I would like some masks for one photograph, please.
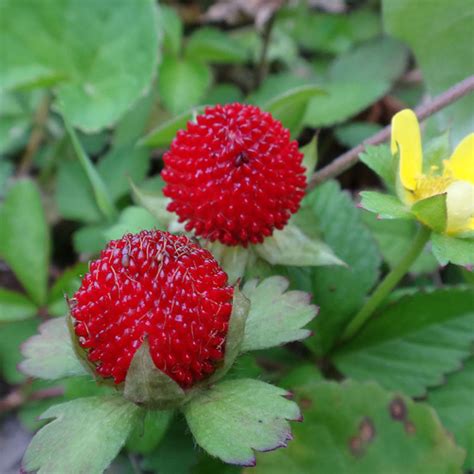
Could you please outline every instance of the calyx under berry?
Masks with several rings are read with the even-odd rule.
[[[290,132],[269,114],[254,106],[236,103],[223,106],[208,107],[202,115],[197,116],[196,122],[189,122],[186,129],[178,133],[164,159],[165,167],[161,174],[166,184],[163,193],[171,199],[167,209],[177,214],[180,222],[185,222],[185,229],[212,241],[217,240],[226,245],[243,245],[261,243],[277,229],[282,229],[297,210],[303,197],[306,184],[305,170],[302,166],[303,155],[298,150],[298,142],[290,140]]]
[[[175,382],[181,389],[187,389],[214,373],[223,363],[234,289],[227,284],[227,276],[210,253],[185,237],[155,230],[126,235],[121,239],[110,242],[97,260],[91,262],[89,272],[84,276],[81,286],[71,301],[71,314],[76,337],[89,362],[100,377],[112,379],[115,385],[125,381],[132,359],[144,342],[148,345],[151,358],[156,368]]]

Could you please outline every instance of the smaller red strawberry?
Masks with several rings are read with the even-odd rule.
[[[167,209],[177,214],[180,222],[186,222],[185,229],[212,241],[217,241],[229,246],[261,243],[277,229],[283,229],[293,213],[297,211],[304,195],[306,183],[305,170],[302,166],[303,155],[299,152],[297,142],[290,139],[290,132],[268,113],[254,106],[236,103],[223,106],[207,107],[204,114],[198,116],[195,122],[189,122],[186,129],[178,133],[164,159],[165,166],[162,175],[165,182],[164,195],[172,199]]]
[[[97,260],[91,262],[89,272],[84,276],[81,286],[71,301],[71,311],[80,346],[86,350],[88,360],[94,364],[98,374],[105,378],[111,377],[117,385],[124,381],[133,356],[147,337],[151,356],[156,367],[173,379],[183,388],[189,388],[215,371],[217,365],[223,360],[226,337],[232,308],[233,288],[227,284],[227,276],[210,253],[185,237],[155,230],[126,235],[121,239],[110,242]]]

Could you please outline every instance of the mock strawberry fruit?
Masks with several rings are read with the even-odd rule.
[[[116,384],[124,381],[133,356],[147,337],[154,365],[184,388],[188,388],[213,373],[217,365],[223,358],[228,325],[232,309],[233,288],[227,285],[227,276],[209,252],[183,236],[178,236],[155,230],[126,235],[119,240],[111,241],[97,260],[91,262],[89,272],[84,276],[81,287],[70,301],[75,333],[90,362],[94,364],[98,374],[105,378],[111,377]]]
[[[189,122],[186,129],[178,133],[164,159],[165,166],[162,175],[165,182],[164,195],[172,199],[167,210],[177,213],[180,222],[186,222],[185,229],[212,241],[218,240],[225,245],[244,245],[260,243],[276,229],[282,229],[287,223],[291,215],[297,211],[304,194],[306,179],[302,162],[303,155],[299,152],[297,142],[290,140],[290,132],[269,114],[254,106],[235,103],[223,106],[208,107],[202,115],[197,116],[196,122]]]

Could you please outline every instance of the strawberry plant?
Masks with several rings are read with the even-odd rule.
[[[15,473],[316,474],[351,473],[466,474],[474,470],[474,286],[474,127],[473,4],[465,1],[226,1],[123,0],[112,2],[0,0],[0,473]]]

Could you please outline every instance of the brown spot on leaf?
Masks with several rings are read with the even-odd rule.
[[[353,455],[357,457],[362,455],[364,452],[364,444],[362,440],[357,436],[353,436],[349,441],[349,448],[352,454]]]
[[[361,440],[365,442],[366,443],[372,442],[375,436],[376,432],[375,427],[372,420],[368,417],[365,417],[361,422],[359,426],[359,432]]]
[[[406,405],[402,398],[401,397],[397,397],[392,400],[392,401],[389,406],[389,408],[390,414],[394,420],[401,421],[405,420],[405,419],[407,415],[407,410]]]
[[[407,420],[404,424],[405,430],[407,434],[412,435],[416,433],[416,428],[415,426],[411,421]]]

